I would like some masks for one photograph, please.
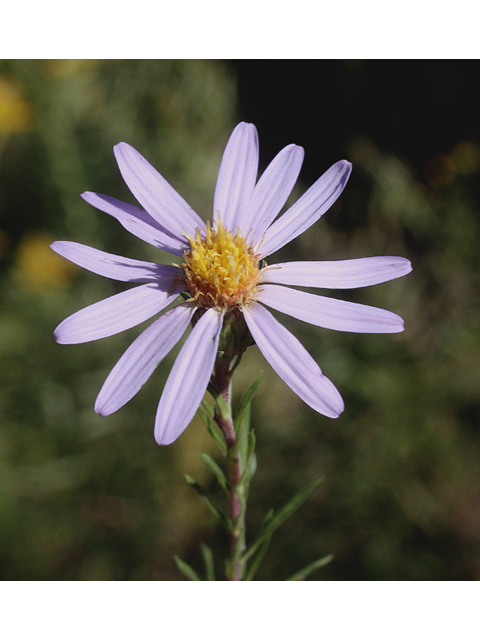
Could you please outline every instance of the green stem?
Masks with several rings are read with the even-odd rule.
[[[229,480],[228,484],[229,512],[231,521],[230,536],[230,560],[227,564],[226,576],[228,580],[243,580],[245,559],[243,558],[246,547],[245,538],[245,516],[246,506],[244,498],[245,489],[242,481],[243,469],[241,454],[236,444],[236,435],[231,406],[231,360],[219,356],[216,363],[214,378],[211,384],[214,388],[215,406],[215,420],[224,436],[227,447],[227,457]]]

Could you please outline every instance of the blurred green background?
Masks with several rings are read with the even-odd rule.
[[[477,580],[480,575],[480,381],[479,264],[480,137],[475,79],[480,66],[475,62],[427,61],[5,60],[0,64],[0,574],[3,580],[181,580],[172,557],[176,553],[200,569],[199,541],[204,540],[215,549],[218,574],[228,545],[214,520],[182,478],[186,472],[208,487],[213,482],[198,454],[217,452],[198,417],[171,447],[158,447],[153,440],[154,411],[176,352],[169,356],[130,404],[106,419],[95,415],[92,405],[106,375],[142,327],[92,344],[57,346],[51,332],[68,314],[126,287],[72,266],[48,249],[51,240],[73,240],[138,259],[169,261],[169,256],[129,235],[116,221],[87,205],[78,195],[89,189],[134,202],[116,167],[111,147],[119,141],[129,142],[149,160],[205,219],[210,216],[216,174],[226,140],[238,120],[253,121],[259,129],[262,169],[284,145],[294,142],[306,148],[306,158],[295,198],[334,162],[344,157],[353,162],[353,174],[342,196],[324,218],[270,261],[340,259],[393,254],[410,258],[415,271],[400,280],[350,292],[338,292],[339,297],[388,308],[405,318],[406,332],[396,335],[353,335],[324,330],[283,317],[284,323],[300,338],[344,396],[347,410],[334,422],[307,408],[268,367],[254,346],[249,349],[233,381],[239,395],[261,370],[266,371],[253,407],[253,423],[257,433],[259,470],[253,482],[247,524],[253,537],[268,507],[278,507],[295,491],[322,474],[325,483],[277,533],[257,575],[259,580],[282,580],[301,567],[330,552],[336,560],[311,576],[312,580]]]

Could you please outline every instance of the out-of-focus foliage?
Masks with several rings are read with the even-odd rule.
[[[52,330],[66,315],[126,287],[74,267],[47,248],[53,239],[70,239],[134,258],[167,262],[171,258],[129,235],[114,220],[84,203],[78,194],[91,189],[133,202],[116,166],[111,147],[123,139],[151,161],[205,219],[210,215],[215,179],[225,142],[238,119],[254,119],[245,106],[257,96],[238,94],[234,63],[215,61],[2,61],[0,76],[0,575],[9,580],[179,580],[174,553],[200,567],[199,541],[204,539],[221,557],[227,546],[214,521],[182,478],[189,473],[208,486],[211,477],[199,458],[201,451],[216,456],[216,449],[198,417],[174,445],[161,449],[153,441],[154,411],[176,351],[166,359],[135,399],[114,415],[104,419],[93,413],[94,400],[108,372],[141,328],[88,345],[60,346],[53,341]],[[247,525],[254,536],[269,506],[277,507],[320,474],[326,478],[319,491],[278,531],[257,575],[262,580],[281,580],[319,557],[333,552],[335,560],[309,578],[334,580],[477,580],[480,560],[480,421],[479,222],[480,139],[460,133],[442,153],[433,152],[420,173],[406,155],[384,148],[360,127],[345,137],[342,153],[354,163],[354,173],[343,195],[329,214],[281,254],[282,259],[341,259],[384,254],[404,255],[413,261],[414,273],[400,280],[352,292],[338,292],[339,297],[391,309],[405,318],[406,332],[395,336],[342,334],[311,327],[283,317],[341,391],[347,405],[344,415],[335,422],[311,412],[272,372],[253,347],[247,351],[234,379],[238,395],[265,368],[265,375],[254,402],[252,422],[258,439],[258,471],[251,488]],[[309,143],[278,131],[278,143],[262,149],[262,164],[288,142]],[[318,174],[340,157],[324,157]],[[272,72],[281,73],[282,63],[272,63]],[[298,185],[296,196],[309,184]]]

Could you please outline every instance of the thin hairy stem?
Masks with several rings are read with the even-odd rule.
[[[215,420],[224,436],[227,447],[229,515],[231,520],[230,539],[230,560],[227,564],[227,572],[226,576],[228,580],[242,580],[244,572],[245,532],[245,516],[246,506],[244,498],[244,488],[242,482],[243,469],[241,455],[236,443],[236,434],[233,420],[231,402],[231,374],[230,361],[218,356],[215,368],[215,372],[212,384],[217,395],[215,403]]]

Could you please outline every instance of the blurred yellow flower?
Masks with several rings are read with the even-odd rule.
[[[101,61],[100,60],[92,59],[46,59],[42,61],[43,67],[52,75],[58,78],[64,78],[72,76],[82,71],[96,69]]]
[[[32,117],[32,108],[30,104],[25,101],[17,85],[13,82],[5,78],[0,76],[0,134],[21,133],[29,130],[31,125]]]
[[[33,235],[28,235],[22,240],[17,251],[14,269],[17,282],[22,288],[34,289],[44,291],[66,285],[70,280],[76,269],[74,265],[64,260],[50,249],[51,237],[43,233],[38,233]]]

